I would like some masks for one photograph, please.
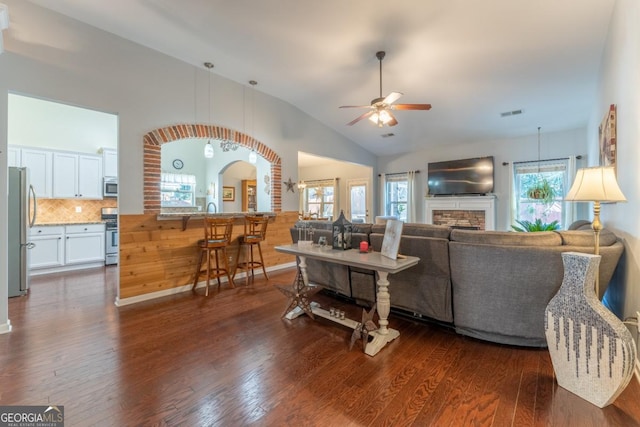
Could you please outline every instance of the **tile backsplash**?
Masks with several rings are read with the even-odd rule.
[[[101,208],[106,207],[117,207],[117,199],[115,198],[100,200],[84,200],[62,199],[38,199],[36,224],[59,223],[95,222],[101,220]],[[80,212],[76,212],[76,207],[80,207]]]

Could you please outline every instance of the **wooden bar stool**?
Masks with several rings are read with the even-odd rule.
[[[269,280],[265,267],[261,250],[260,242],[265,240],[269,216],[245,216],[244,229],[244,234],[239,237],[239,241],[237,261],[233,276],[234,278],[238,269],[245,270],[246,274],[246,279],[247,285],[249,280],[249,271],[254,278],[254,269],[261,267],[266,279]],[[255,260],[253,249],[257,245],[259,256],[259,261]],[[240,256],[243,248],[245,248],[245,256],[243,261],[240,261]]]
[[[220,277],[226,274],[231,287],[235,287],[230,272],[226,248],[230,244],[233,225],[233,218],[219,217],[204,217],[204,239],[198,241],[199,253],[199,259],[196,268],[195,278],[192,289],[194,291],[200,277],[206,270],[207,279],[205,291],[205,296],[208,296],[210,279],[216,277],[219,289],[221,284]],[[222,252],[223,266],[221,267],[219,259],[219,252]],[[212,265],[211,255],[214,255],[216,265]],[[202,268],[203,264],[206,260],[206,269]]]

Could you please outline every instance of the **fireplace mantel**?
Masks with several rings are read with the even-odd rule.
[[[439,210],[466,211],[484,211],[485,219],[485,230],[495,230],[496,223],[495,206],[496,195],[488,195],[486,196],[455,196],[427,197],[425,200],[425,223],[429,224],[433,224],[433,210]]]

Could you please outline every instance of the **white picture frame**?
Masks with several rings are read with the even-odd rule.
[[[392,259],[397,260],[400,241],[402,233],[403,225],[403,221],[397,220],[387,220],[386,226],[381,249],[381,255]]]

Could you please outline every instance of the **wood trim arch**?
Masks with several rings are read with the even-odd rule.
[[[281,212],[281,185],[275,185],[281,182],[281,158],[271,149],[263,143],[248,135],[241,132],[220,126],[197,124],[179,124],[153,130],[144,135],[143,140],[144,151],[143,155],[144,171],[144,214],[159,214],[161,209],[160,190],[161,168],[161,144],[188,138],[229,140],[249,149],[253,149],[259,155],[266,159],[271,164],[271,180],[270,184],[271,210],[275,212]]]

